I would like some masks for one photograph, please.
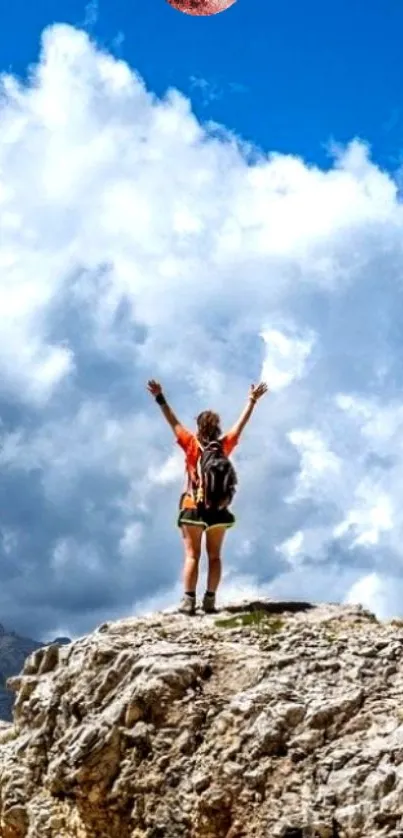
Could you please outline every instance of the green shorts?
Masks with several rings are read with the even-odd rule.
[[[201,526],[206,530],[215,527],[224,527],[227,529],[233,527],[236,521],[235,517],[231,511],[227,508],[219,510],[214,510],[202,508],[200,509],[184,509],[180,510],[177,523],[180,528],[182,525]]]

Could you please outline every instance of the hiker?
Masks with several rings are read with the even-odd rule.
[[[184,451],[186,460],[186,480],[185,489],[180,499],[178,523],[183,537],[185,553],[184,574],[184,592],[179,611],[193,616],[196,609],[196,590],[203,532],[206,532],[206,546],[208,558],[208,578],[202,606],[205,613],[214,613],[216,593],[221,578],[221,552],[226,530],[234,526],[235,518],[229,507],[236,491],[237,477],[233,466],[228,458],[237,444],[243,430],[250,418],[257,402],[267,391],[267,384],[251,385],[247,403],[238,420],[227,434],[222,434],[220,416],[209,410],[199,413],[196,433],[192,433],[182,426],[164,396],[161,385],[156,380],[149,380],[147,390],[155,399],[176,437],[177,442]]]

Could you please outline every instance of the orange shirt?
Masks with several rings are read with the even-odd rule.
[[[191,484],[195,481],[197,474],[197,465],[201,452],[196,435],[195,435],[182,426],[178,426],[176,434],[177,442],[183,450],[185,454],[186,464],[186,469],[188,480],[188,492]],[[231,453],[238,443],[239,439],[237,434],[229,432],[224,436],[221,439],[225,456],[229,457]],[[188,508],[196,508],[196,504],[192,496],[187,492],[182,500],[181,506],[183,509]]]

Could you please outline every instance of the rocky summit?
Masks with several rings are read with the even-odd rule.
[[[403,838],[403,622],[381,623],[360,607],[316,606],[265,601],[231,606],[218,615],[187,617],[170,612],[103,625],[96,632],[67,646],[51,645],[34,652],[26,661],[22,674],[8,682],[16,694],[13,724],[0,727],[0,838],[382,838]]]

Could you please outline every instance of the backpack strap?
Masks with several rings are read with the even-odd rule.
[[[195,499],[197,504],[202,504],[204,500],[204,494],[203,477],[201,467],[201,457],[205,449],[202,445],[199,439],[196,436],[198,446],[200,450],[200,455],[197,461],[196,469],[198,481],[196,489],[196,495]]]

